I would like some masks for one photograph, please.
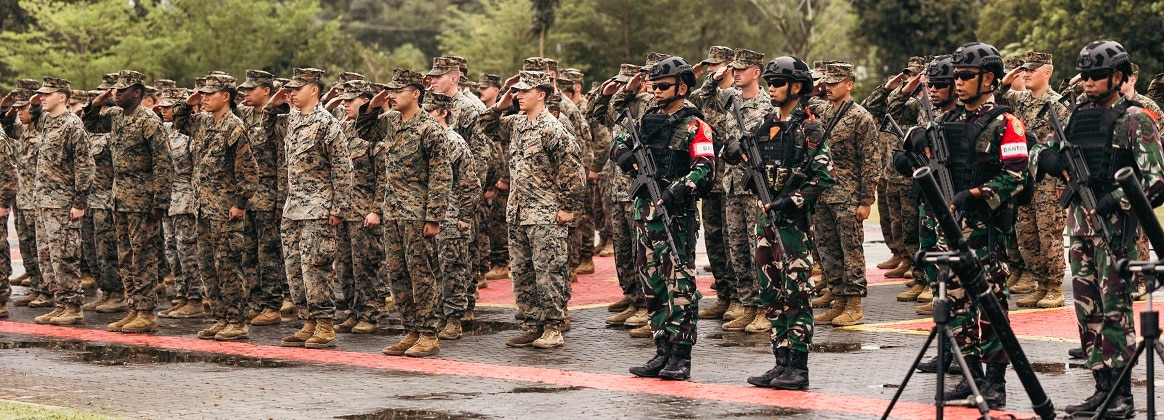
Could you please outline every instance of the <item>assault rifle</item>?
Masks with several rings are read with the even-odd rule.
[[[937,181],[938,187],[945,201],[952,201],[955,193],[952,179],[948,169],[949,151],[947,141],[940,125],[936,120],[933,104],[928,93],[928,88],[924,84],[918,87],[922,91],[918,99],[925,117],[926,121],[923,127],[929,148],[928,165]],[[961,212],[952,213],[955,220],[961,220]],[[920,155],[925,151],[918,150],[913,152]]]
[[[671,229],[673,220],[665,205],[658,205],[662,198],[662,193],[657,180],[658,168],[650,151],[646,149],[639,135],[635,122],[628,109],[623,112],[617,123],[625,129],[632,142],[631,151],[635,158],[637,166],[629,192],[632,198],[645,188],[649,200],[648,207],[653,214],[663,221],[666,240],[679,267],[683,267],[688,263],[683,256],[687,252],[678,248]]]
[[[1110,242],[1111,234],[1102,216],[1095,212],[1098,202],[1094,192],[1088,184],[1091,177],[1090,170],[1079,146],[1068,141],[1056,113],[1054,112],[1052,102],[1048,100],[1040,111],[1039,116],[1047,121],[1062,144],[1065,169],[1062,175],[1066,182],[1066,187],[1060,199],[1060,204],[1065,208],[1075,196],[1079,197],[1088,224],[1096,234],[1101,237],[1104,251],[1111,255],[1113,249]]]

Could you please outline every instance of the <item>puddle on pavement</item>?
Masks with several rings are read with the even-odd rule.
[[[406,409],[385,409],[369,413],[340,416],[334,417],[338,419],[351,420],[402,420],[407,419],[411,420],[415,419],[434,420],[454,420],[485,419],[489,417],[478,414],[470,413],[454,413],[424,410]]]
[[[278,360],[252,357],[169,350],[146,347],[136,347],[69,341],[13,341],[9,342],[0,342],[0,349],[21,349],[34,348],[77,352],[76,356],[78,360],[94,364],[112,366],[136,364],[190,363],[208,363],[231,367],[256,368],[276,368],[296,366],[295,364]]]
[[[862,350],[863,346],[861,343],[828,342],[827,342],[822,343],[813,343],[810,347],[810,352],[837,353],[855,352]]]
[[[718,417],[733,418],[777,418],[807,415],[811,413],[810,411],[801,409],[783,408],[776,408],[745,412],[724,414]]]
[[[437,393],[433,393],[410,395],[404,395],[395,397],[402,400],[420,401],[429,400],[435,400],[444,401],[451,400],[470,399],[478,396],[482,394],[474,392],[470,393],[442,392]]]
[[[1064,363],[1051,363],[1031,362],[1030,364],[1033,371],[1039,373],[1062,373],[1067,372],[1068,364]]]
[[[584,387],[573,386],[567,387],[544,387],[530,386],[528,387],[518,387],[514,388],[509,392],[514,393],[554,393],[580,390]]]

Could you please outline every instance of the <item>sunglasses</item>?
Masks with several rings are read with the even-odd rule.
[[[788,80],[779,78],[773,78],[771,79],[767,79],[766,82],[769,87],[776,88],[782,87],[788,84]]]
[[[948,88],[951,84],[951,82],[946,80],[934,80],[929,82],[929,85],[937,89],[944,89]]]
[[[660,82],[656,83],[651,84],[655,90],[660,90],[664,91],[668,90],[677,85],[677,83],[665,82]]]
[[[967,81],[975,78],[985,73],[982,71],[958,71],[953,73],[954,77],[960,80]]]
[[[1081,80],[1086,81],[1090,80],[1097,81],[1109,78],[1113,74],[1112,70],[1108,69],[1102,70],[1096,70],[1092,71],[1084,72],[1080,74]]]

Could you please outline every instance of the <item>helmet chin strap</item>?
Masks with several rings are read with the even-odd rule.
[[[936,104],[939,109],[947,106],[956,100],[956,95],[955,97],[953,83],[947,88],[947,94],[945,99]]]
[[[971,103],[976,101],[983,96],[987,94],[993,93],[993,85],[990,90],[985,92],[982,91],[982,75],[984,74],[979,74],[977,82],[977,93],[966,100],[963,101],[963,103]]]
[[[675,89],[675,95],[671,97],[656,103],[658,108],[663,109],[668,107],[677,100],[681,100],[685,99],[686,95],[680,95],[678,92],[678,88],[679,84],[677,84],[672,87]]]
[[[1105,101],[1113,94],[1121,90],[1124,82],[1122,81],[1118,84],[1113,85],[1114,77],[1114,73],[1108,76],[1108,80],[1110,88],[1096,97],[1089,97],[1093,103],[1097,103]]]
[[[782,107],[782,106],[790,101],[797,100],[799,99],[800,95],[792,94],[791,89],[791,83],[786,83],[785,86],[786,92],[785,99],[781,100],[773,99],[770,100],[772,106],[778,108]]]

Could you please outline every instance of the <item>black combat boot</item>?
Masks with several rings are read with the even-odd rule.
[[[949,345],[946,346],[945,369],[946,373],[955,374],[962,374],[961,367],[956,363],[954,363],[955,359],[953,355],[951,354]],[[923,362],[918,365],[917,370],[923,373],[936,373],[938,370],[938,357],[936,356],[927,361]]]
[[[963,378],[953,389],[947,389],[944,396],[947,401],[966,399],[972,395],[972,391],[968,381],[974,380],[976,385],[978,385],[980,390],[983,383],[984,374],[982,365],[978,356],[966,356],[965,360],[970,371],[970,375],[963,374]]]
[[[991,410],[1006,406],[1006,383],[1005,374],[1007,365],[1004,363],[988,363],[986,369],[985,378],[980,389],[983,398]]]
[[[775,348],[773,352],[775,356],[776,362],[775,366],[766,372],[758,376],[754,376],[747,378],[747,382],[753,385],[763,387],[771,387],[771,381],[779,376],[784,369],[788,366],[788,361],[790,348]]]
[[[1117,391],[1104,414],[1103,418],[1108,419],[1125,419],[1135,417],[1135,410],[1133,398],[1130,387],[1131,380],[1129,375],[1125,376],[1121,382],[1118,377],[1119,370],[1112,370],[1110,376],[1110,382]]]
[[[1073,348],[1068,350],[1068,354],[1070,359],[1085,359],[1085,354],[1083,348]]]
[[[809,385],[809,373],[807,364],[808,358],[808,352],[792,351],[789,354],[788,365],[779,376],[771,381],[771,386],[778,389],[793,390],[801,390],[806,389]]]
[[[1094,412],[1102,403],[1107,394],[1110,390],[1112,385],[1112,369],[1108,368],[1104,368],[1099,370],[1093,370],[1092,374],[1095,381],[1095,390],[1093,394],[1085,399],[1082,403],[1065,407],[1064,411],[1069,415],[1073,415],[1078,412]]]
[[[629,369],[630,373],[640,377],[657,377],[668,361],[670,357],[672,347],[667,338],[655,338],[656,347],[657,347],[655,356],[647,361],[644,365],[633,367]]]
[[[685,380],[690,377],[691,365],[691,345],[680,344],[676,344],[671,347],[672,351],[666,365],[662,370],[658,371],[658,377],[665,379],[680,380]]]

